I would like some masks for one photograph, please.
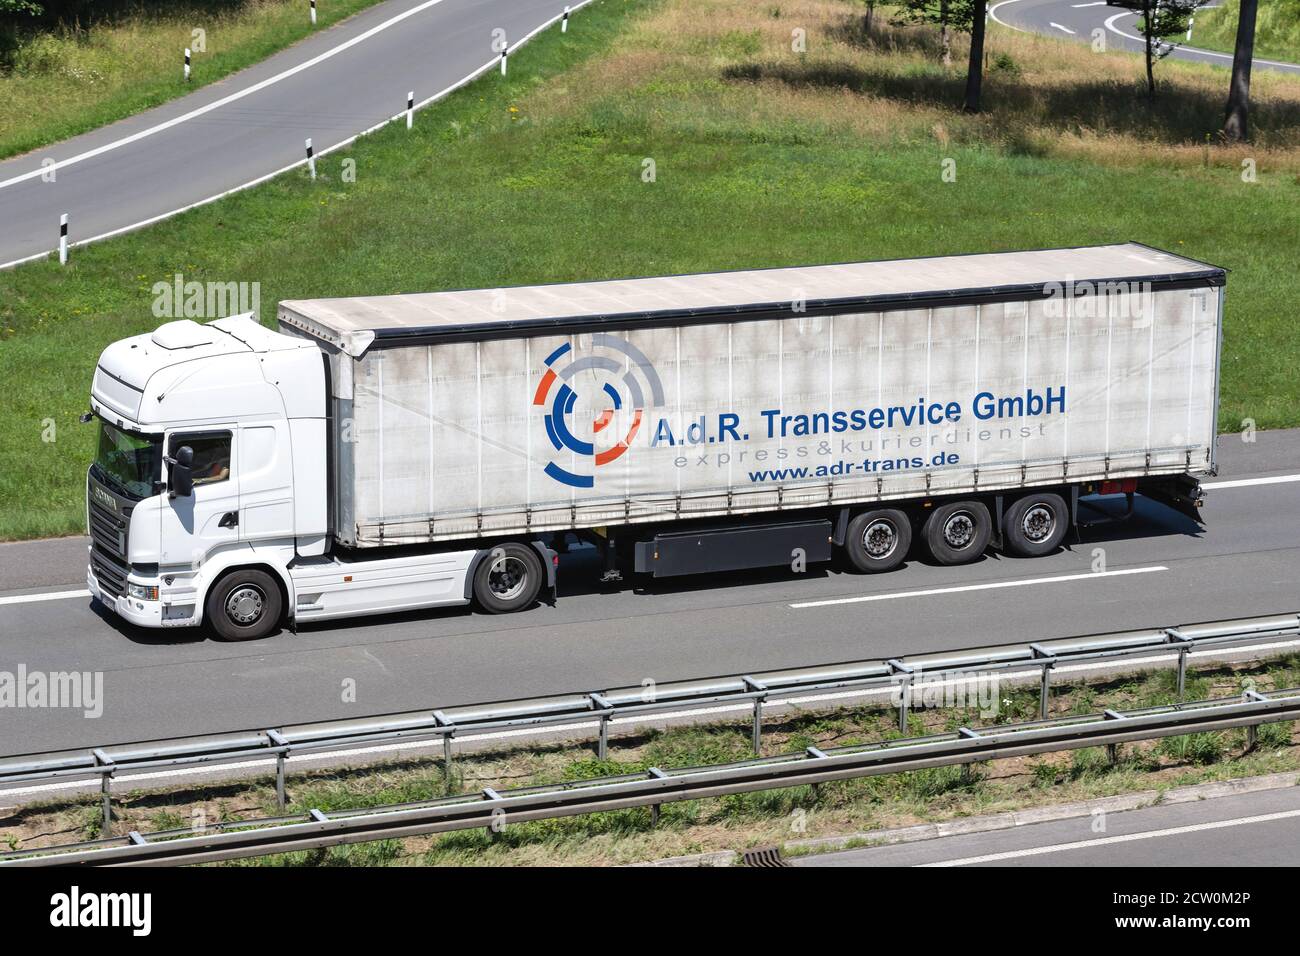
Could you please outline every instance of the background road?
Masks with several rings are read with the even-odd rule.
[[[1300,820],[1300,789],[1291,787],[1188,803],[1172,804],[1106,814],[1102,832],[1093,832],[1094,818],[1086,816],[976,834],[951,836],[912,843],[855,850],[791,859],[794,866],[1094,866],[1117,867],[1170,866],[1294,866],[1296,862],[1296,835]],[[1231,916],[1231,908],[1188,907],[1179,916]],[[1139,915],[1138,909],[1116,908],[1115,915]]]
[[[1120,6],[1108,6],[1104,0],[1002,0],[990,6],[990,17],[997,22],[1014,29],[1088,43],[1092,43],[1094,30],[1103,29],[1108,50],[1121,49],[1139,53],[1144,52],[1144,43],[1136,26],[1137,14]],[[1194,47],[1195,33],[1193,28],[1193,44],[1180,44],[1170,56],[1180,59],[1231,68],[1232,55]],[[1264,59],[1254,58],[1253,68],[1300,74],[1300,65]]]
[[[405,110],[408,91],[414,91],[417,104],[452,85],[494,59],[492,30],[502,28],[513,48],[528,32],[563,12],[564,0],[394,0],[380,4],[250,68],[165,105],[73,139],[0,163],[0,268],[57,248],[60,214],[69,213],[71,243],[140,225],[268,176],[305,158],[304,139],[311,137],[317,155]],[[43,159],[55,159],[54,183],[40,176]],[[318,62],[311,62],[343,46],[347,47]],[[571,28],[581,29],[579,12]]]
[[[1221,439],[1222,488],[1208,490],[1205,531],[1160,506],[1145,503],[1137,522],[1088,530],[1083,544],[1034,561],[991,556],[966,567],[943,568],[915,560],[888,576],[860,576],[818,566],[805,575],[776,571],[629,584],[603,594],[589,554],[571,553],[562,563],[558,605],[502,617],[454,609],[322,624],[255,643],[226,645],[186,631],[137,631],[96,609],[84,595],[85,539],[0,545],[0,669],[104,671],[104,716],[91,720],[72,710],[11,710],[0,724],[0,755],[250,728],[549,694],[854,659],[1295,610],[1300,552],[1300,480],[1258,483],[1260,477],[1300,473],[1300,430],[1260,433],[1254,445],[1229,435]],[[1110,569],[1152,571],[1054,582],[1053,577],[1088,573],[1099,546]],[[342,682],[356,681],[356,702],[342,701]]]

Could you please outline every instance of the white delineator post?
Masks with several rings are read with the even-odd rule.
[[[68,214],[64,213],[60,218],[59,251],[59,261],[61,265],[66,265],[68,260]]]
[[[408,130],[412,128],[413,124],[414,94],[412,90],[411,92],[408,92],[408,99],[406,117],[406,125]]]
[[[191,74],[191,52],[190,48],[185,48],[184,53],[184,81],[189,82]]]
[[[1190,42],[1192,35],[1192,29],[1194,25],[1194,12],[1189,18],[1189,24],[1187,33],[1186,38],[1186,42]]]
[[[315,180],[317,176],[312,142],[312,138],[307,138],[305,144],[308,166],[311,178]]]
[[[312,26],[317,25],[317,15],[316,0],[310,0],[310,21]]]
[[[561,25],[561,33],[567,33],[567,29],[570,12],[570,7],[565,5]]]
[[[508,46],[508,41],[503,41],[501,53],[500,70],[502,76],[506,76],[507,72]]]

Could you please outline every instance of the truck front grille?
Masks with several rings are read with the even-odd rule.
[[[97,545],[92,548],[90,561],[93,573],[101,589],[115,597],[120,597],[126,594],[128,567],[102,553]]]
[[[89,529],[93,543],[105,554],[114,558],[120,562],[125,562],[127,558],[127,530],[132,507],[122,499],[118,499],[120,514],[116,514],[97,502],[92,494],[89,505]]]

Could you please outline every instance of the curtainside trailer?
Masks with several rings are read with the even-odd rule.
[[[991,546],[1028,557],[1056,550],[1097,494],[1147,495],[1199,520],[1200,477],[1214,472],[1224,269],[1138,244],[1115,245],[490,289],[280,302],[276,332],[243,315],[201,325],[183,320],[108,346],[97,369],[90,402],[100,428],[99,451],[87,477],[91,592],[123,616],[148,627],[208,624],[225,639],[260,638],[286,623],[471,602],[491,612],[519,611],[556,592],[558,554],[580,539],[598,547],[608,579],[631,573],[667,576],[842,559],[859,572],[888,571],[922,549],[944,565],[972,561]]]

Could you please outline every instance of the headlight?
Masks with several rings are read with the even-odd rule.
[[[142,600],[151,601],[157,601],[159,598],[159,590],[157,586],[147,586],[132,583],[128,585],[128,591],[129,597]]]

